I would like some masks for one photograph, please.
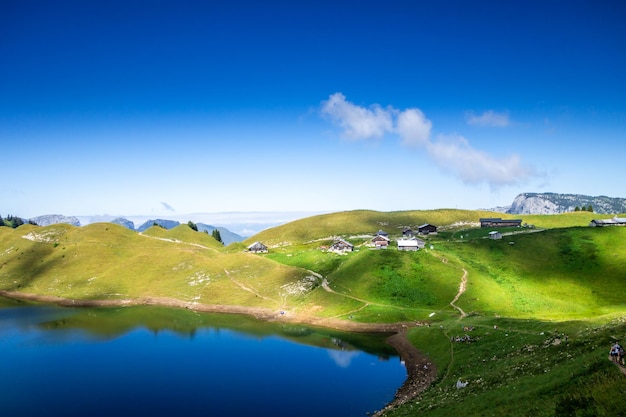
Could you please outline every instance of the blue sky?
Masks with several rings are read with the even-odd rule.
[[[555,192],[626,197],[624,157],[626,130],[626,5],[620,1],[317,1],[313,2],[93,1],[0,1],[0,142],[2,146],[0,213],[31,217],[42,214],[182,216],[193,213],[290,211],[307,212],[371,209],[384,211],[441,208],[482,208],[510,204],[519,192]]]

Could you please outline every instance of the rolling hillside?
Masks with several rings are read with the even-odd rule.
[[[457,210],[435,210],[385,213],[370,211],[343,212],[310,217],[262,232],[247,241],[261,240],[274,245],[269,254],[256,255],[245,252],[245,243],[224,247],[210,236],[181,225],[169,230],[154,226],[139,234],[111,223],[95,223],[81,228],[62,223],[44,227],[24,225],[16,229],[0,228],[0,289],[79,299],[121,299],[141,297],[168,297],[188,302],[288,309],[299,314],[336,317],[368,322],[423,320],[434,311],[457,314],[449,304],[457,292],[464,269],[469,273],[468,293],[457,302],[465,310],[519,317],[539,314],[546,319],[565,319],[607,314],[625,307],[604,282],[623,282],[626,269],[624,228],[572,227],[587,225],[593,214],[580,212],[546,216],[522,216],[524,221],[535,225],[535,229],[519,229],[523,232],[499,241],[484,239],[487,230],[476,227],[477,219],[494,213]],[[427,236],[427,249],[414,253],[401,253],[392,248],[386,251],[372,251],[365,246],[369,235],[380,229],[387,230],[392,238],[398,237],[405,226],[415,227],[426,222],[439,225],[441,233]],[[345,257],[320,250],[338,235],[351,238],[357,250]],[[325,279],[329,286],[321,287]]]
[[[269,260],[242,252],[226,254],[221,252],[222,245],[207,234],[193,231],[185,225],[168,230],[153,226],[141,235],[115,224],[96,223],[81,228],[63,224],[41,227],[26,225],[16,229],[0,228],[0,237],[3,245],[0,254],[0,289],[79,299],[124,299],[138,297],[168,297],[184,301],[212,304],[230,304],[279,308],[282,302],[274,290],[289,282],[303,278],[308,274],[302,269],[284,266]],[[259,283],[263,283],[263,288],[255,288]]]
[[[534,227],[502,229],[503,239],[491,240],[477,224],[480,217],[510,217],[491,212],[455,210],[434,210],[386,213],[370,211],[344,212],[311,217],[267,230],[245,241],[224,247],[212,237],[183,225],[170,230],[154,226],[139,234],[116,224],[96,223],[81,228],[69,225],[0,227],[0,290],[55,296],[79,300],[130,300],[145,297],[162,297],[192,304],[241,306],[283,312],[305,322],[309,318],[341,320],[345,323],[407,323],[406,337],[437,367],[436,382],[426,391],[386,412],[393,416],[501,415],[518,416],[588,415],[614,416],[626,409],[626,380],[607,358],[608,344],[626,339],[626,301],[622,289],[626,284],[626,227],[588,227],[590,219],[611,217],[582,212],[553,215],[515,216]],[[395,240],[405,226],[414,227],[426,223],[439,225],[439,233],[421,237],[426,240],[426,248],[417,252],[400,252],[392,245],[388,250],[373,250],[366,245],[371,235],[382,228]],[[334,236],[342,236],[354,243],[356,251],[341,255],[325,251]],[[268,254],[246,253],[246,244],[259,240],[271,246]],[[469,384],[462,389],[455,388],[457,380]]]

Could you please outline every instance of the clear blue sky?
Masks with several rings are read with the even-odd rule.
[[[390,210],[491,207],[509,204],[519,192],[555,192],[626,197],[624,151],[626,135],[626,3],[619,1],[248,1],[0,1],[0,124],[1,162],[0,213],[27,217],[55,213],[70,215],[143,215],[238,211],[333,211],[359,209]]]

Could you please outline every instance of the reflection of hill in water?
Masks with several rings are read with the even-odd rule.
[[[217,314],[199,313],[187,310],[158,307],[82,308],[77,309],[13,302],[4,300],[0,305],[0,328],[10,321],[14,325],[22,327],[32,326],[39,330],[52,331],[61,330],[82,332],[84,337],[93,340],[111,340],[137,329],[143,328],[155,333],[170,332],[185,337],[193,338],[198,330],[204,329],[223,330],[230,330],[255,338],[278,337],[302,344],[343,351],[360,350],[383,357],[397,356],[396,352],[385,342],[386,335],[374,334],[349,333],[288,323],[274,323],[259,321],[247,316],[228,314]]]

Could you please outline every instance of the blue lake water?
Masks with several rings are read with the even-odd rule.
[[[8,305],[0,308],[0,412],[2,416],[192,416],[362,416],[381,408],[390,401],[406,377],[406,371],[395,352],[385,344],[382,336],[340,333],[294,325],[264,323],[240,316],[213,315],[149,307],[113,309],[73,309],[28,305]]]

